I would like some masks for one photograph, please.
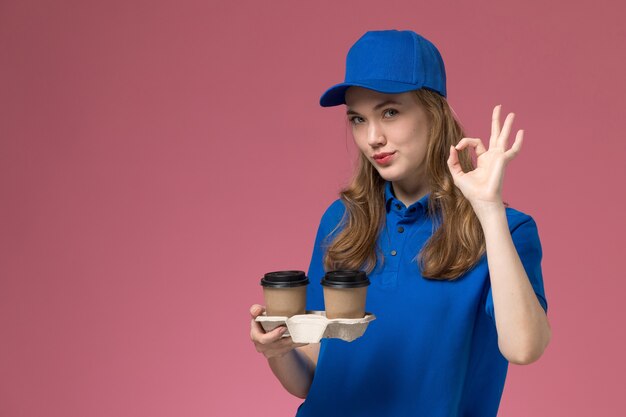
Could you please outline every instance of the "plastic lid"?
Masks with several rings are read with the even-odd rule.
[[[368,286],[370,285],[370,281],[364,271],[356,270],[338,270],[334,271],[329,271],[324,277],[321,282],[321,285],[334,288],[355,288]]]
[[[309,280],[304,271],[290,270],[285,271],[277,271],[266,273],[260,282],[261,286],[272,288],[289,288],[303,286],[309,284]]]

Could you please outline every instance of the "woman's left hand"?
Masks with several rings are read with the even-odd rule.
[[[450,155],[447,162],[455,184],[470,202],[475,210],[479,208],[502,207],[502,200],[501,193],[505,167],[520,151],[523,139],[523,130],[518,130],[516,137],[511,149],[506,150],[509,135],[514,117],[514,113],[509,113],[501,130],[500,125],[500,115],[501,105],[496,105],[493,111],[491,135],[488,150],[486,150],[480,138],[462,138],[457,145],[450,148]],[[458,157],[458,151],[469,146],[475,148],[477,156],[477,167],[470,172],[463,172]]]

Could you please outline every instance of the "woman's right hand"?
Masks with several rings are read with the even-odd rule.
[[[257,351],[261,353],[267,358],[283,356],[295,348],[308,345],[308,343],[294,343],[291,337],[287,337],[283,338],[282,336],[287,329],[285,326],[280,326],[268,332],[264,331],[260,323],[255,321],[256,317],[262,314],[265,309],[262,305],[255,304],[250,307],[251,321],[251,330],[250,335]]]

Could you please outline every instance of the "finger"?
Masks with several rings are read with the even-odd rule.
[[[250,307],[251,321],[251,338],[254,340],[259,337],[259,335],[266,333],[261,323],[256,321],[256,318],[260,315],[265,311],[265,307],[259,304],[255,304]]]
[[[495,144],[492,142],[499,136],[500,132],[500,123],[499,119],[500,119],[501,104],[495,106],[492,113],[492,126],[491,130],[490,143],[489,145],[490,147]]]
[[[505,155],[512,157],[516,156],[520,150],[523,142],[523,136],[524,132],[523,130],[519,130],[516,135],[516,137],[511,149],[506,152],[505,151]]]
[[[262,305],[256,304],[255,304],[250,307],[250,313],[253,319],[260,315],[265,311],[265,309]]]
[[[478,157],[487,151],[486,150],[480,138],[463,138],[455,147],[456,150],[461,150],[469,146],[474,146]]]
[[[251,321],[251,337],[253,340],[258,337],[258,335],[266,333],[265,332],[261,324],[255,320],[264,310],[264,307],[258,304],[255,304],[250,307]]]
[[[251,338],[254,340],[258,340],[258,338],[262,335],[266,333],[261,324],[253,319],[251,319]]]
[[[497,139],[497,146],[504,150],[507,148],[508,137],[510,133],[512,124],[515,117],[515,113],[509,113],[506,118],[500,135]]]
[[[261,335],[259,335],[258,340],[259,343],[264,344],[269,344],[276,341],[281,339],[283,334],[288,329],[284,326],[280,326],[271,331]]]
[[[259,344],[266,345],[271,343],[276,340],[279,340],[284,332],[284,330],[280,330],[285,326],[280,326],[270,331],[265,331],[262,326],[260,326],[258,322],[256,324],[251,331],[251,338],[254,342]],[[259,325],[258,328],[256,325]]]
[[[448,160],[447,159],[448,166],[453,177],[457,175],[464,175],[463,171],[459,162],[458,155],[457,151],[454,146],[450,146],[450,154]]]

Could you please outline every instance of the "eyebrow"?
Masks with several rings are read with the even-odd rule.
[[[380,103],[376,105],[373,109],[376,110],[389,104],[393,104],[395,105],[402,106],[402,103],[397,102],[393,100],[387,100],[385,101]],[[351,109],[348,109],[346,113],[348,115],[357,115],[360,114]]]

